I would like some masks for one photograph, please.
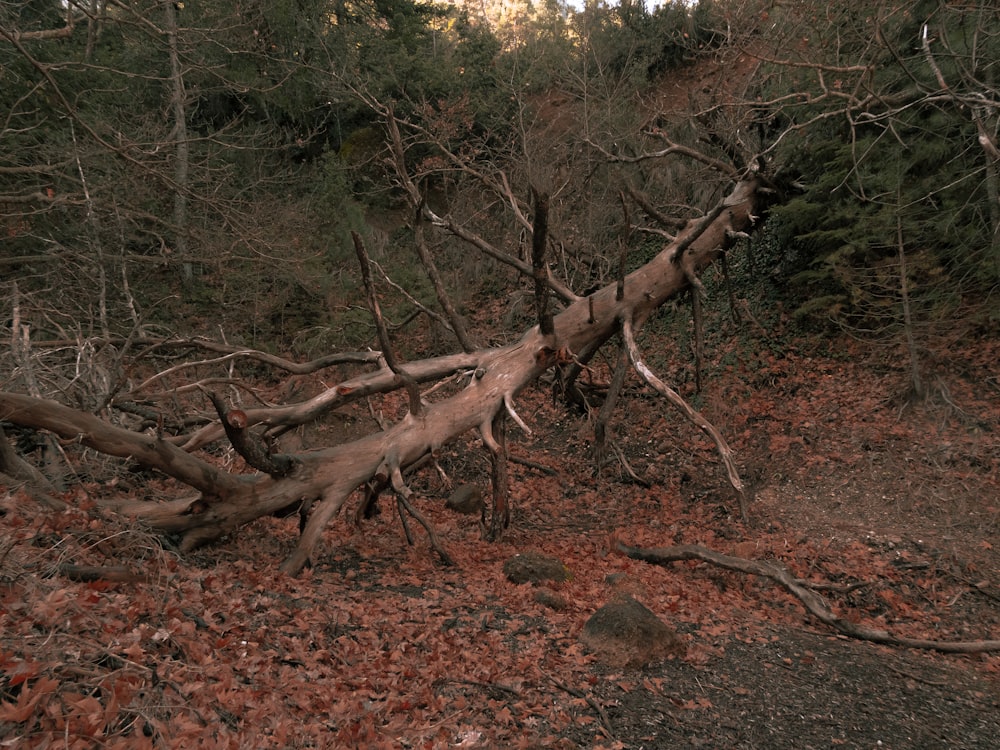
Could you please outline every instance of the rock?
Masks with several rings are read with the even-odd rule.
[[[515,584],[530,582],[537,584],[543,581],[566,581],[572,578],[568,568],[558,559],[533,551],[529,551],[510,558],[503,564],[503,571],[508,579]]]
[[[640,667],[661,661],[670,656],[683,656],[687,648],[675,631],[663,622],[650,610],[630,596],[622,596],[598,609],[585,624],[579,640],[606,665],[614,667]]]
[[[539,587],[534,594],[535,601],[549,608],[557,611],[561,611],[567,608],[568,603],[565,597],[548,587]]]
[[[484,507],[481,489],[478,486],[470,484],[464,484],[455,489],[446,501],[446,506],[450,509],[456,512],[469,515],[481,513]]]

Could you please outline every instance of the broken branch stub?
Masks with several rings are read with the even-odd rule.
[[[245,413],[241,410],[227,408],[221,398],[213,392],[208,392],[208,396],[216,410],[229,440],[236,451],[252,468],[265,472],[276,479],[285,476],[295,467],[295,460],[292,456],[272,453],[270,449],[262,437],[248,429],[248,421]]]
[[[545,259],[548,225],[548,195],[535,192],[535,212],[532,237],[532,267],[535,284],[535,295],[536,311],[540,330],[543,335],[548,336],[554,334],[553,317],[549,306],[548,291],[548,271]]]

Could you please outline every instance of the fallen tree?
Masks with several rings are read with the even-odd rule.
[[[325,527],[357,489],[367,486],[369,499],[391,487],[401,511],[424,521],[412,505],[403,472],[467,432],[477,429],[494,462],[493,533],[507,521],[504,429],[508,418],[527,430],[515,407],[518,393],[552,367],[570,370],[584,366],[602,345],[619,333],[628,344],[628,355],[638,372],[714,439],[726,466],[728,477],[743,506],[743,488],[723,438],[644,366],[633,336],[654,310],[698,282],[698,274],[731,246],[753,224],[769,189],[763,176],[753,175],[737,181],[729,194],[701,219],[691,221],[650,262],[586,297],[570,296],[561,285],[550,283],[545,260],[544,196],[536,202],[533,272],[539,322],[513,344],[400,364],[385,338],[377,370],[342,381],[306,403],[242,410],[228,409],[220,398],[212,398],[220,420],[182,441],[128,430],[54,401],[16,393],[0,392],[0,420],[48,432],[108,455],[132,459],[190,486],[198,494],[162,503],[129,503],[121,507],[157,531],[179,535],[181,550],[191,550],[260,517],[295,508],[303,510],[303,526],[298,545],[281,566],[285,572],[296,574],[307,563]],[[342,445],[289,455],[273,455],[252,427],[301,424],[327,411],[369,395],[406,388],[410,408],[402,419],[381,431]],[[243,458],[258,471],[251,475],[228,473],[191,452],[224,433]],[[464,388],[453,395],[427,403],[417,385],[458,375],[466,379]],[[558,293],[567,303],[561,313],[551,313],[549,294]],[[364,273],[368,262],[360,239],[356,239]],[[448,560],[425,522],[435,548]],[[377,303],[371,294],[373,316],[379,321]]]

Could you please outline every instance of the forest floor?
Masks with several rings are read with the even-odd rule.
[[[19,489],[0,490],[0,739],[2,747],[353,748],[995,748],[1000,737],[1000,654],[956,654],[889,648],[836,635],[773,582],[691,561],[660,568],[612,552],[614,539],[633,545],[699,544],[718,552],[777,563],[816,585],[841,616],[897,635],[948,641],[1000,639],[1000,345],[973,340],[932,365],[934,397],[917,405],[902,400],[906,369],[845,342],[832,354],[754,347],[716,357],[699,395],[678,367],[664,372],[728,437],[754,497],[744,524],[709,441],[632,379],[614,422],[617,444],[648,488],[632,482],[616,463],[593,476],[590,421],[557,408],[543,386],[523,393],[517,405],[534,433],[511,431],[512,453],[555,472],[512,464],[513,523],[500,543],[482,541],[476,518],[449,513],[440,476],[427,469],[413,481],[417,502],[458,564],[443,567],[418,526],[408,547],[395,511],[385,498],[379,515],[359,526],[349,512],[332,523],[311,567],[295,579],[278,574],[277,566],[297,540],[295,519],[263,519],[214,546],[181,557],[156,537],[102,509],[97,501],[112,496],[170,497],[177,489],[150,475],[107,465],[99,479],[83,477],[65,496],[76,506],[68,512],[43,511]],[[687,655],[638,669],[604,667],[579,644],[578,633],[592,612],[621,592],[635,597],[681,634]],[[530,549],[557,556],[573,575],[540,598],[536,587],[509,583],[500,569],[507,558]],[[446,448],[439,462],[454,482],[486,482],[489,462],[473,440]],[[126,581],[75,581],[66,565],[124,566]],[[359,408],[352,422],[333,416],[304,438],[315,445],[371,419]]]

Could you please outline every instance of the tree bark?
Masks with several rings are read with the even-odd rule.
[[[172,136],[176,146],[174,167],[173,222],[175,229],[174,250],[182,262],[184,283],[190,283],[193,279],[193,264],[188,256],[187,249],[188,215],[187,196],[189,177],[190,146],[188,138],[186,120],[186,95],[183,71],[178,43],[177,11],[173,0],[166,0],[163,4],[165,15],[165,28],[168,44],[170,68],[170,106],[174,122]]]

